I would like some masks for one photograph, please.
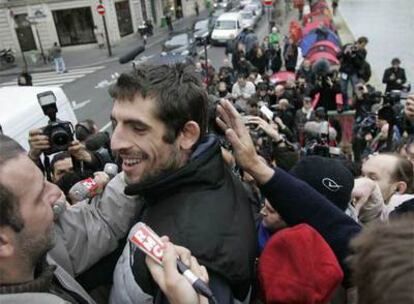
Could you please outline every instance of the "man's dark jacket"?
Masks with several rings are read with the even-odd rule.
[[[220,145],[216,137],[208,136],[194,151],[188,164],[173,173],[163,175],[154,182],[151,182],[128,186],[124,193],[142,195],[146,202],[146,207],[141,220],[148,225],[159,235],[167,235],[174,244],[183,246],[189,249],[202,265],[207,267],[210,277],[210,285],[214,293],[222,293],[223,287],[223,282],[217,285],[216,281],[225,282],[224,285],[231,288],[232,296],[225,297],[230,300],[218,299],[220,303],[231,302],[230,298],[244,299],[247,294],[252,280],[257,243],[254,222],[247,194],[241,183],[229,170],[222,159]],[[154,295],[157,291],[144,263],[143,255],[136,250],[132,267],[135,279],[144,292]]]
[[[393,67],[389,67],[391,68],[386,69],[384,73],[382,82],[387,85],[386,86],[386,92],[389,92],[393,90],[400,90],[403,88],[403,84],[407,81],[405,71],[403,68],[399,68],[395,69]],[[396,83],[397,79],[401,79],[401,83]],[[394,78],[395,79],[391,80],[391,75],[393,75],[394,73]]]

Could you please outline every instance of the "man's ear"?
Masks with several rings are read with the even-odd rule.
[[[397,182],[396,185],[395,192],[400,194],[404,194],[407,190],[407,184],[405,182],[401,181],[399,182]]]
[[[0,260],[3,259],[11,257],[14,253],[15,249],[14,247],[14,243],[12,241],[13,238],[11,228],[4,226],[5,227],[0,227]]]
[[[200,138],[200,128],[198,124],[194,121],[188,121],[184,126],[180,134],[179,139],[179,144],[181,149],[186,150],[190,150]]]

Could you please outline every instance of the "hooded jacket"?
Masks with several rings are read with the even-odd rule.
[[[159,235],[167,235],[174,244],[188,248],[201,264],[207,268],[211,278],[210,285],[213,292],[219,293],[223,288],[223,283],[231,288],[232,295],[238,299],[243,299],[247,296],[253,275],[254,263],[257,243],[254,222],[247,195],[241,183],[226,166],[222,158],[220,144],[214,136],[207,136],[198,146],[185,166],[172,173],[163,175],[154,182],[143,183],[126,186],[125,194],[140,194],[146,201],[141,221],[147,224]],[[132,269],[135,279],[144,292],[153,295],[157,293],[157,288],[152,280],[146,267],[143,254],[136,250],[133,256]],[[215,274],[221,283],[217,285],[214,281]]]

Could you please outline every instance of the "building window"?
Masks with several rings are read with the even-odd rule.
[[[15,28],[20,47],[23,52],[29,51],[37,49],[32,29],[30,24],[27,20],[27,14],[19,14],[14,16],[15,23],[16,27]]]
[[[116,13],[117,15],[118,25],[121,37],[125,36],[129,34],[133,33],[133,29],[130,10],[129,3],[129,1],[121,1],[115,3]]]
[[[97,42],[93,30],[94,26],[91,9],[90,7],[82,7],[84,8],[79,8],[53,11],[53,16],[57,31],[60,45],[63,46],[75,45],[92,43]]]

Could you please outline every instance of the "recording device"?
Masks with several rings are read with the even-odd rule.
[[[82,201],[86,199],[90,199],[101,193],[105,187],[99,183],[93,178],[87,178],[75,184],[69,191],[69,195],[73,200],[78,201]],[[113,178],[118,172],[118,165],[111,163],[107,163],[104,168],[104,173],[108,174],[109,180]]]
[[[145,51],[145,46],[138,46],[129,52],[119,58],[119,62],[120,64],[124,64],[129,62],[135,59],[135,57],[139,55],[140,54]]]
[[[52,91],[48,91],[37,94],[38,101],[45,115],[49,117],[49,121],[47,126],[41,128],[43,134],[49,138],[50,148],[42,152],[46,155],[53,154],[62,151],[66,151],[74,138],[74,129],[72,123],[68,121],[62,121],[57,119],[56,115],[58,111],[56,103],[56,97]]]
[[[163,256],[164,244],[156,233],[149,227],[145,224],[140,221],[137,225],[137,230],[128,240],[153,260],[157,263],[162,266],[162,260]],[[195,275],[191,271],[183,262],[177,259],[177,266],[178,270],[191,284],[196,292],[210,299],[215,303],[217,302],[213,294],[208,285]]]

